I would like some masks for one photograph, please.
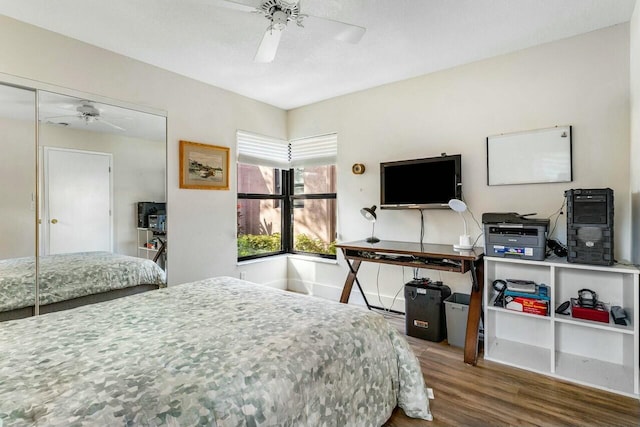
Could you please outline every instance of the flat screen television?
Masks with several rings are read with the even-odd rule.
[[[444,155],[436,157],[401,161],[385,162],[380,164],[381,192],[381,199],[380,204],[382,209],[411,209],[447,208],[449,200],[455,198],[460,199],[462,190],[461,175],[461,155]]]

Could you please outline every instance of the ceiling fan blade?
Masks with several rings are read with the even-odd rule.
[[[309,15],[305,17],[305,22],[311,21],[313,25],[321,25],[324,31],[332,35],[334,39],[354,44],[358,43],[362,38],[366,32],[366,28],[359,26],[318,16]]]
[[[277,29],[271,26],[266,30],[253,61],[261,63],[267,63],[272,62],[275,57],[282,34],[283,30]]]
[[[243,3],[238,2],[229,0],[214,0],[213,3],[217,6],[233,10],[244,12],[254,12],[258,9],[256,7],[247,5]]]
[[[63,116],[58,116],[46,117],[41,119],[42,121],[46,121],[54,119],[73,118],[78,118],[81,116],[77,115],[61,115]]]
[[[95,117],[94,120],[98,121],[116,129],[121,131],[125,131],[125,129],[121,127],[109,122],[110,121],[105,120],[100,117]]]

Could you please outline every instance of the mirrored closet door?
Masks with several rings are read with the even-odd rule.
[[[0,84],[0,171],[0,321],[33,315],[36,296],[36,107],[36,91]]]
[[[92,100],[39,90],[38,97],[40,185],[39,271],[38,280],[40,314],[159,288],[166,282],[166,252],[160,250],[166,243],[166,121],[165,117]],[[138,205],[145,202],[152,202],[163,206],[161,213],[156,212],[152,228],[147,215],[139,224]]]
[[[110,102],[9,85],[0,83],[0,180],[0,322],[57,311],[156,289],[166,285],[167,258],[166,199],[166,116],[114,105]]]

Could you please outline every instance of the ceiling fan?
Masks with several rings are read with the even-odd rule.
[[[355,44],[359,42],[366,31],[366,28],[326,18],[300,13],[299,0],[263,0],[257,8],[233,0],[218,0],[217,2],[220,6],[246,12],[257,13],[263,16],[269,21],[269,25],[265,32],[254,59],[255,62],[267,63],[272,61],[275,57],[282,34],[289,22],[294,22],[302,28],[305,21],[321,21],[326,31],[332,33],[335,39]]]
[[[125,129],[110,122],[101,117],[101,111],[94,105],[89,101],[83,100],[80,105],[76,107],[77,114],[73,115],[68,115],[49,117],[44,120],[48,121],[54,119],[72,118],[76,118],[84,121],[86,125],[95,122],[99,122],[121,131],[125,131]]]

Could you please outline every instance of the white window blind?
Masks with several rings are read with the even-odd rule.
[[[333,133],[324,135],[293,140],[289,142],[290,151],[291,167],[311,166],[335,164],[337,161],[337,134]]]
[[[289,151],[288,142],[285,140],[259,135],[243,131],[237,131],[238,155],[238,162],[242,163],[288,169],[289,167]]]
[[[337,160],[337,133],[329,134],[307,138],[296,139],[288,142],[284,140],[255,134],[243,131],[237,131],[238,151],[238,161],[242,163],[282,168],[334,164]]]

